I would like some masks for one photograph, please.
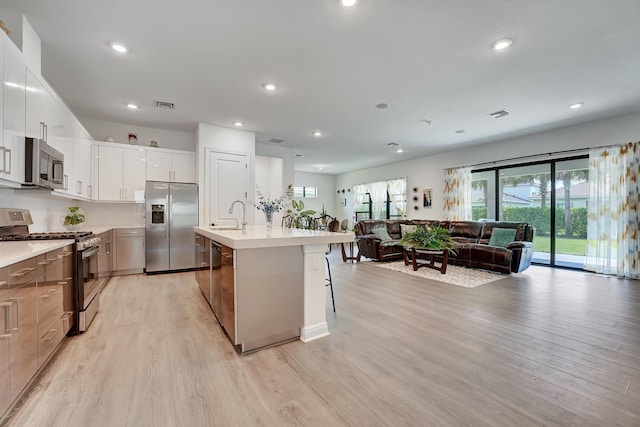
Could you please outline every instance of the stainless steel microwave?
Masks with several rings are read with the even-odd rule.
[[[25,184],[30,185],[54,189],[58,189],[63,188],[64,182],[64,155],[60,152],[47,144],[44,140],[40,139],[27,137],[25,147]]]

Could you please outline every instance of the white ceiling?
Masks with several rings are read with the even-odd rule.
[[[357,8],[342,8],[336,0],[190,0],[175,2],[145,0],[78,1],[74,0],[2,0],[3,6],[23,12],[42,39],[42,73],[78,116],[167,129],[193,131],[199,121],[231,128],[234,120],[241,120],[261,144],[272,138],[285,139],[284,145],[305,156],[295,161],[297,171],[338,173],[444,151],[467,144],[475,144],[640,111],[640,2],[636,0],[448,0],[361,0]],[[491,49],[492,42],[504,36],[515,40],[511,48],[500,53]],[[110,41],[121,41],[131,48],[129,55],[117,55],[107,47]],[[260,85],[273,80],[281,87],[276,93],[266,93]],[[155,100],[176,103],[174,111],[155,109]],[[489,118],[487,114],[505,108],[512,114],[500,119]],[[406,152],[398,155],[386,145],[397,141]],[[580,100],[586,104],[579,110],[569,110],[567,105]],[[129,111],[125,103],[138,103],[140,111]],[[386,110],[375,109],[377,103],[389,103]],[[323,132],[321,139],[310,135],[315,129]]]

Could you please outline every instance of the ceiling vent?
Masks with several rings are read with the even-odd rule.
[[[174,109],[175,107],[174,103],[167,102],[163,101],[156,101],[156,106],[157,108],[170,109]]]
[[[487,115],[489,116],[496,119],[501,118],[510,114],[507,110],[503,109],[489,114]]]
[[[267,142],[279,144],[283,143],[284,141],[283,139],[273,138],[272,138],[267,141]]]
[[[296,153],[295,156],[295,158],[302,158],[305,156],[302,154]]]

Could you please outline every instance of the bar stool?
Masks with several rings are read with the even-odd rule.
[[[327,256],[325,256],[325,258],[327,266],[328,274],[328,278],[325,278],[326,282],[325,286],[329,286],[331,290],[332,303],[333,307],[333,312],[336,313],[335,304],[333,289],[331,273],[330,268],[330,264]]]

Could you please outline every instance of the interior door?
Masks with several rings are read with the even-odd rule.
[[[207,202],[208,210],[208,224],[218,224],[223,223],[233,224],[235,219],[242,219],[242,213],[240,209],[236,209],[233,214],[228,213],[233,201],[238,200],[246,201],[249,194],[250,178],[248,154],[235,154],[209,151],[207,168],[208,172],[207,183],[208,187],[205,191],[205,197],[210,198]]]

